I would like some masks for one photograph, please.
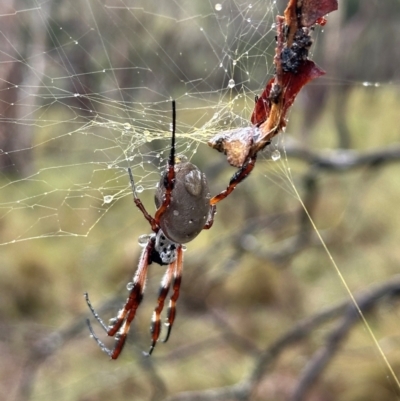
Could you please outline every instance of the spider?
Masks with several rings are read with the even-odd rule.
[[[167,331],[163,342],[168,341],[176,314],[176,304],[180,291],[183,262],[183,244],[190,242],[204,229],[211,228],[216,210],[216,204],[228,196],[240,182],[248,176],[254,167],[256,160],[256,156],[249,157],[242,166],[232,177],[227,188],[217,195],[211,198],[206,177],[197,167],[179,156],[175,158],[176,101],[172,101],[172,135],[170,152],[166,168],[160,180],[155,195],[155,204],[157,208],[154,217],[150,215],[136,193],[134,180],[130,167],[128,170],[134,203],[151,226],[152,234],[139,237],[146,240],[132,283],[128,285],[129,295],[124,305],[120,310],[115,318],[111,319],[108,326],[103,321],[93,307],[87,293],[84,294],[88,306],[94,317],[109,336],[115,339],[114,347],[109,350],[94,332],[89,319],[86,319],[91,335],[102,350],[113,359],[117,359],[123,349],[132,322],[143,297],[148,267],[153,262],[163,266],[167,266],[160,288],[157,303],[153,313],[150,330],[151,334],[151,344],[147,356],[152,353],[161,333],[161,314],[172,283],[172,293],[170,297],[166,320]]]

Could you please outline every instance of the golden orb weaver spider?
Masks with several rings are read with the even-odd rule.
[[[242,166],[232,177],[227,188],[219,194],[211,198],[206,177],[197,167],[191,163],[175,157],[176,106],[173,100],[172,105],[172,136],[170,152],[167,165],[159,183],[155,196],[155,202],[157,209],[154,217],[147,212],[136,192],[133,176],[130,168],[128,168],[134,203],[149,223],[153,233],[147,236],[147,240],[139,260],[138,267],[129,288],[129,295],[124,306],[120,310],[115,318],[111,319],[108,327],[94,309],[89,299],[88,293],[84,294],[88,307],[108,336],[115,338],[115,343],[112,349],[107,348],[94,331],[88,318],[87,322],[91,335],[102,350],[113,359],[117,359],[123,348],[132,322],[143,297],[144,289],[149,265],[154,262],[168,267],[162,280],[156,307],[153,313],[150,331],[152,339],[148,355],[152,353],[161,333],[161,314],[172,283],[172,293],[170,297],[166,320],[167,332],[163,342],[168,340],[176,315],[176,303],[179,296],[183,263],[183,244],[191,241],[204,229],[211,228],[216,210],[216,204],[228,196],[240,182],[248,176],[254,167],[256,160],[256,155],[249,157]]]

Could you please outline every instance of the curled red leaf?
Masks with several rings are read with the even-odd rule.
[[[326,73],[313,62],[309,60],[305,60],[298,68],[296,74],[289,72],[284,72],[282,75],[282,84],[283,88],[274,90],[282,91],[281,117],[284,118],[287,111],[293,103],[301,88],[312,80],[325,74]],[[267,84],[265,89],[257,101],[251,117],[251,123],[258,126],[268,119],[273,101],[276,97],[276,93],[273,94],[275,78],[272,78]]]

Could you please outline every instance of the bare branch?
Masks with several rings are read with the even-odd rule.
[[[306,147],[300,145],[294,141],[286,141],[284,150],[287,156],[303,160],[317,169],[335,171],[339,172],[361,167],[377,167],[392,162],[396,162],[400,161],[400,144],[394,144],[387,147],[370,151],[360,152],[352,150],[343,149],[324,151],[313,151]]]
[[[37,372],[40,367],[48,358],[59,350],[69,341],[78,336],[82,332],[87,330],[86,321],[84,316],[79,316],[73,323],[62,329],[51,333],[33,345],[25,363],[18,388],[18,392],[16,398],[17,401],[25,401],[30,399],[32,391],[35,381]],[[121,302],[120,296],[107,302],[99,309],[102,311],[114,310]]]
[[[298,384],[293,394],[293,401],[303,400],[306,393],[322,373],[327,364],[332,360],[349,331],[360,319],[358,312],[350,299],[337,304],[301,321],[264,350],[255,360],[255,364],[248,377],[242,381],[231,386],[200,391],[183,392],[167,398],[165,401],[175,401],[242,400],[248,400],[261,380],[277,359],[288,347],[311,335],[314,329],[324,323],[342,315],[342,320],[336,328],[332,331],[328,337],[326,346],[317,352],[303,371]],[[360,310],[364,313],[370,312],[379,302],[389,300],[400,295],[400,276],[395,276],[380,285],[374,286],[355,297]]]
[[[360,315],[354,304],[348,303],[345,313],[338,325],[330,333],[327,337],[326,345],[315,353],[303,371],[293,395],[292,401],[301,401],[305,399],[305,395],[316,382],[318,378],[335,355],[351,329],[354,325],[360,321]],[[357,298],[357,303],[361,311],[365,314],[379,302],[383,299],[389,299],[400,295],[400,277],[397,276],[384,284],[371,289]]]

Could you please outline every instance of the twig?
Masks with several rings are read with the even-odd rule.
[[[343,149],[326,151],[313,151],[308,148],[299,145],[293,141],[286,141],[284,150],[287,156],[303,160],[317,169],[324,170],[341,172],[364,166],[371,167],[377,167],[392,162],[396,162],[400,161],[400,144],[394,144],[387,147],[370,151],[360,152],[352,150]]]
[[[351,302],[347,307],[345,313],[337,327],[333,329],[327,337],[326,346],[317,351],[308,363],[303,371],[296,388],[293,394],[292,401],[301,401],[305,399],[305,395],[316,382],[323,372],[326,367],[333,358],[344,340],[353,326],[361,320],[357,309]],[[357,298],[357,303],[360,309],[364,314],[368,312],[383,298],[389,299],[400,295],[400,277],[395,277],[393,281],[389,281],[368,291]]]
[[[293,394],[292,401],[298,401],[304,399],[305,394],[326,366],[332,360],[349,331],[360,319],[356,309],[351,301],[343,301],[332,307],[326,309],[311,317],[302,320],[263,351],[257,358],[254,366],[248,377],[240,382],[230,386],[200,391],[183,392],[167,398],[165,401],[197,401],[220,400],[248,400],[262,379],[280,355],[290,346],[309,336],[315,328],[330,320],[344,314],[341,323],[329,334],[326,347],[317,352],[305,369]],[[380,302],[400,296],[400,276],[395,276],[380,285],[374,286],[355,297],[361,311],[367,313]]]
[[[37,372],[41,365],[52,355],[62,348],[65,343],[71,340],[87,329],[85,318],[86,317],[82,316],[74,320],[74,322],[68,326],[60,330],[51,333],[33,345],[28,356],[23,370],[21,376],[16,397],[16,401],[26,401],[30,399]],[[99,309],[101,312],[105,312],[109,310],[113,310],[122,302],[120,297],[117,297],[107,302]]]

